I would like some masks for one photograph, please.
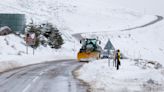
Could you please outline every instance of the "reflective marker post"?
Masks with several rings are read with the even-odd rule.
[[[28,54],[28,45],[26,43],[26,54]]]
[[[108,65],[110,68],[110,58],[108,58]]]
[[[33,56],[35,52],[34,51],[34,44],[33,47]]]

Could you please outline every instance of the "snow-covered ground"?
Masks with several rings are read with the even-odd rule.
[[[121,66],[119,70],[115,70],[117,69],[113,66],[113,62],[114,61],[110,60],[110,65],[107,59],[103,59],[105,60],[100,60],[92,62],[89,63],[84,65],[80,70],[76,71],[78,76],[79,75],[81,75],[77,78],[79,78],[86,81],[87,82],[91,85],[91,92],[163,92],[164,90],[164,83],[163,85],[164,79],[164,68],[161,67],[157,62],[140,60],[131,60],[129,59],[125,60],[121,60]]]

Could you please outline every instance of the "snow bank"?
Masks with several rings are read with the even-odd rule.
[[[4,55],[0,56],[4,58],[0,58],[1,59],[0,62],[0,72],[10,69],[16,68],[17,67],[24,66],[32,64],[47,62],[58,60],[74,59],[76,58],[72,56],[74,55],[69,55],[71,54],[73,53],[71,53],[55,52],[55,51],[52,53],[43,54],[43,53],[39,55],[28,55],[18,56],[12,55],[8,55],[2,56]]]
[[[110,67],[108,61],[109,60],[97,60],[99,61],[94,61],[84,65],[80,70],[79,70],[75,72],[79,75],[78,78],[79,78],[90,84],[92,88],[91,91],[94,92],[149,92],[153,90],[155,90],[152,92],[162,92],[164,91],[163,86],[164,88],[164,75],[160,72],[164,72],[164,68],[154,69],[155,65],[151,63],[149,63],[143,64],[142,61],[125,60],[121,60],[121,66],[119,70],[116,70],[115,66],[114,68],[113,66],[112,59],[110,62]],[[145,62],[144,60],[143,62]]]
[[[4,36],[0,36],[0,72],[17,67],[24,66],[26,65],[39,63],[44,62],[65,59],[75,59],[75,54],[76,49],[74,49],[74,44],[71,42],[65,41],[65,43],[61,49],[57,50],[53,49],[49,47],[41,47],[43,46],[38,47],[35,51],[35,53],[33,56],[33,49],[29,47],[28,48],[28,54],[26,54],[26,48],[25,41],[21,38],[13,34],[9,34],[11,35]]]

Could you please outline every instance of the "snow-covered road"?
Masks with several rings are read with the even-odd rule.
[[[130,27],[126,29],[118,30],[119,31],[127,31],[134,30],[139,28],[143,28],[154,24],[159,22],[163,20],[163,16],[156,15],[156,19],[153,20],[145,24],[137,25],[139,26]],[[83,39],[82,34],[86,34],[87,32],[83,33],[78,33],[71,35],[74,37],[78,40],[79,40]],[[100,31],[103,32],[111,32],[109,30],[107,31]],[[101,33],[99,32],[90,32],[93,33]]]
[[[163,20],[163,16],[156,15],[157,19],[154,20],[150,22],[143,25],[130,28],[121,30],[122,31],[127,31],[136,29],[146,27],[154,24]]]
[[[0,74],[0,92],[87,92],[87,90],[88,86],[80,81],[75,79],[73,76],[72,71],[81,66],[83,64],[78,62],[77,62],[74,60],[60,60],[62,61],[57,61],[53,62],[43,63],[34,65],[30,65],[25,67],[20,68],[5,72]]]

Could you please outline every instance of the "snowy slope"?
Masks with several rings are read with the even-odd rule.
[[[110,2],[106,0],[102,1],[88,0],[82,0],[84,1],[78,0],[53,0],[49,1],[43,0],[5,0],[5,2],[0,2],[0,12],[3,13],[25,13],[27,17],[27,22],[29,22],[31,18],[37,23],[42,22],[46,22],[48,21],[53,23],[59,27],[59,28],[64,29],[70,30],[73,32],[71,33],[94,31],[98,31],[114,29],[119,29],[136,25],[141,24],[144,22],[148,22],[154,19],[156,17],[148,15],[142,15],[144,14],[138,12],[134,12],[133,10],[121,7],[118,5],[114,5]]]

